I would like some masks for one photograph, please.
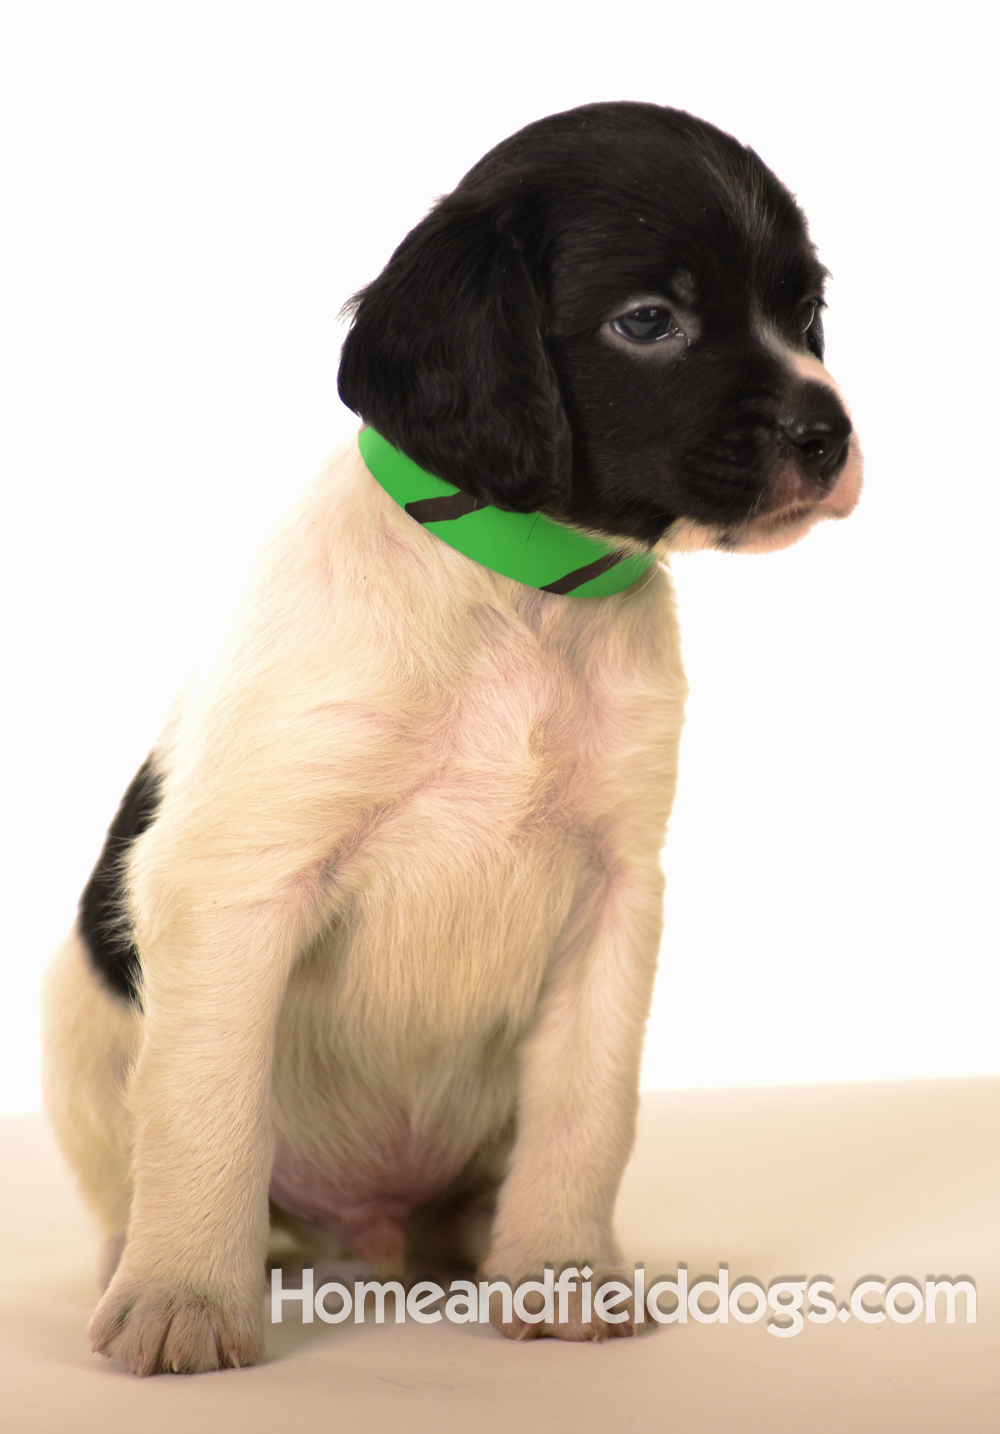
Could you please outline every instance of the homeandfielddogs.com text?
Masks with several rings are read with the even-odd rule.
[[[887,1281],[873,1275],[856,1280],[848,1299],[837,1303],[834,1280],[824,1276],[774,1279],[768,1284],[749,1276],[730,1285],[728,1268],[721,1265],[715,1278],[701,1278],[689,1285],[687,1268],[680,1266],[675,1277],[649,1280],[643,1267],[634,1268],[631,1282],[615,1278],[595,1282],[590,1267],[545,1270],[542,1280],[529,1280],[512,1287],[507,1281],[454,1279],[447,1288],[427,1279],[406,1288],[399,1281],[356,1281],[351,1285],[333,1279],[316,1286],[313,1268],[303,1268],[299,1287],[285,1286],[281,1268],[271,1270],[271,1323],[282,1323],[285,1304],[298,1308],[303,1322],[365,1322],[371,1311],[376,1325],[386,1322],[387,1297],[392,1296],[394,1321],[488,1323],[497,1312],[506,1325],[516,1316],[528,1324],[567,1324],[572,1300],[579,1295],[581,1323],[647,1323],[753,1324],[767,1317],[766,1332],[783,1339],[799,1334],[805,1323],[824,1324],[855,1319],[864,1324],[879,1324],[888,1319],[898,1324],[943,1322],[976,1323],[976,1286],[971,1277],[928,1276],[922,1283],[904,1276]]]

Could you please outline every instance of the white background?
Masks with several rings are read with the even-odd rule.
[[[32,1109],[37,1098],[36,986],[45,957],[67,926],[117,800],[154,738],[171,696],[224,616],[259,540],[354,420],[336,401],[340,305],[379,270],[400,238],[488,147],[529,120],[592,99],[638,98],[686,107],[749,141],[803,201],[832,283],[828,362],[849,396],[867,454],[868,490],[854,519],[821,529],[797,549],[769,557],[694,556],[674,561],[692,690],[681,783],[667,854],[667,929],[644,1078],[655,1086],[997,1072],[995,554],[998,530],[995,343],[996,155],[985,6],[793,5],[551,4],[99,4],[82,5],[10,4],[0,37],[2,169],[3,610],[6,634],[3,968],[0,1109]]]

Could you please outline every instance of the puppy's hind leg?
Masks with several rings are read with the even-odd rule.
[[[412,1260],[422,1266],[459,1271],[477,1270],[488,1249],[499,1189],[506,1175],[515,1134],[513,1117],[505,1127],[479,1149],[456,1179],[436,1198],[412,1212],[406,1225],[407,1251]]]
[[[93,1215],[103,1240],[98,1271],[102,1292],[113,1275],[124,1244],[131,1201],[131,1126],[125,1095],[127,1076],[137,1054],[141,1031],[141,1015],[132,1004],[106,990],[93,969],[79,933],[74,929],[59,946],[47,971],[43,996],[43,1090],[45,1107],[65,1156],[75,1174],[82,1194]]]

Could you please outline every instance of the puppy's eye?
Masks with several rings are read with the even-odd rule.
[[[807,299],[800,304],[797,313],[798,326],[801,332],[805,333],[811,327],[820,304],[820,300],[812,299]]]
[[[644,306],[632,310],[615,320],[612,326],[618,333],[635,342],[645,344],[654,343],[664,338],[682,335],[682,331],[669,311],[665,308],[653,306]]]

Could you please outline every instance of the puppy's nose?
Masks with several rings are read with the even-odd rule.
[[[782,432],[795,449],[802,468],[809,479],[823,483],[834,476],[852,432],[852,425],[836,395],[830,389],[818,384],[810,384],[793,410],[781,423]]]

